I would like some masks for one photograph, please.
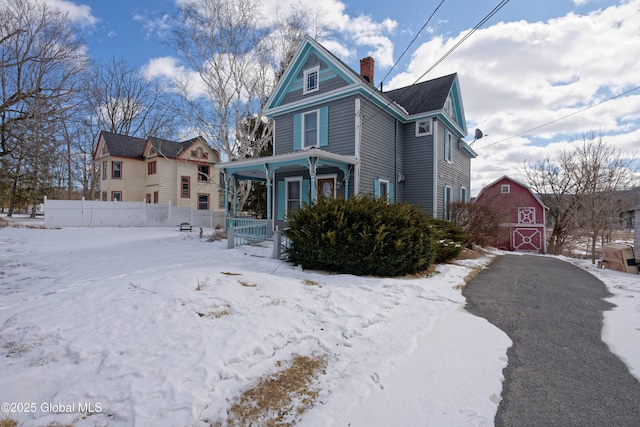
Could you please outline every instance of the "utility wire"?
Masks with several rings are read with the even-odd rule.
[[[640,86],[639,86],[594,104],[583,108],[566,115],[554,120],[535,127],[512,136],[503,139],[486,145],[478,148],[479,149],[486,148],[492,146],[519,136],[527,134],[533,131],[560,121],[572,116],[583,112],[617,98],[621,97],[639,89],[640,89]]]
[[[424,24],[420,29],[412,40],[407,46],[403,52],[396,61],[391,68],[383,78],[381,81],[381,85],[389,75],[398,64],[403,57],[422,32],[427,26],[435,14],[446,0],[442,0],[432,13]]]
[[[503,7],[510,1],[508,0],[502,0],[499,4],[474,27],[447,52],[437,61],[418,78],[413,84],[417,83],[428,73],[432,70],[443,61],[456,49],[483,25],[492,17]]]
[[[503,0],[488,14],[468,33],[446,53],[432,66],[424,73],[413,83],[409,87],[408,85],[400,90],[407,90],[411,87],[418,83],[424,76],[447,57],[458,47],[467,39],[478,29],[483,25],[501,9],[505,5],[510,1],[508,0]],[[394,103],[391,99],[385,106],[384,108],[379,108],[379,110],[374,114],[370,117],[364,119],[362,125],[363,125],[374,118],[390,105]],[[441,6],[439,4],[438,8]]]

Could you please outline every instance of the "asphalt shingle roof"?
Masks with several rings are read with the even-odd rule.
[[[152,137],[146,139],[117,134],[111,132],[103,131],[102,134],[108,150],[111,156],[138,159],[142,159],[144,148],[148,139],[152,145],[158,152],[158,154],[167,158],[176,158],[196,141],[198,137],[182,142],[178,142]]]
[[[111,156],[118,157],[141,159],[146,141],[146,139],[140,138],[117,134],[105,131],[102,131],[102,136],[106,144],[108,150]]]
[[[385,92],[384,95],[401,106],[411,115],[442,109],[455,79],[457,74],[456,73],[423,82],[414,85]]]

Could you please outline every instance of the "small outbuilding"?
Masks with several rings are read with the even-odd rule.
[[[495,247],[516,251],[546,253],[546,213],[548,209],[537,195],[525,184],[508,176],[504,176],[482,189],[476,198],[475,203],[487,204],[502,214],[503,221],[501,225],[506,231],[496,238]]]

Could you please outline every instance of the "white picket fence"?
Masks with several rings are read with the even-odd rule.
[[[190,207],[176,206],[169,204],[151,204],[143,202],[94,201],[80,200],[50,200],[45,197],[44,204],[45,227],[50,228],[79,227],[175,227],[184,222],[189,223],[195,227],[212,228],[224,226],[224,213],[207,210],[197,210]]]

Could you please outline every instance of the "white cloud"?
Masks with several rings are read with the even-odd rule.
[[[165,83],[170,90],[176,90],[180,86],[188,93],[190,98],[196,98],[206,93],[206,87],[198,73],[182,65],[178,59],[171,57],[158,57],[150,60],[146,65],[142,67],[142,71],[145,76],[150,79],[157,79]]]
[[[640,0],[628,0],[603,10],[598,10],[585,15],[571,14],[544,22],[518,22],[500,23],[476,32],[424,79],[429,79],[454,72],[459,74],[470,134],[476,126],[490,135],[473,144],[480,156],[472,162],[474,195],[484,185],[505,174],[517,176],[518,165],[527,157],[539,157],[547,150],[549,141],[565,140],[586,131],[604,128],[616,136],[616,143],[637,143],[637,130],[640,125],[640,90],[579,113],[578,111],[635,87],[639,86],[640,28],[636,23],[640,12]],[[413,82],[463,37],[462,33],[453,38],[435,37],[416,50],[407,69],[389,82],[388,88],[405,86]],[[505,139],[569,115],[569,117],[534,131],[536,139],[527,134],[496,143]],[[635,133],[636,139],[628,138]]]
[[[329,33],[318,40],[335,55],[347,62],[353,59],[356,54],[356,47],[369,48],[367,54],[375,58],[377,66],[384,68],[390,68],[394,62],[393,57],[394,45],[390,37],[396,30],[398,25],[395,20],[387,18],[378,23],[371,16],[361,14],[352,18],[347,12],[345,3],[337,0],[318,0],[313,2],[313,8],[309,11],[316,14],[321,24],[326,25]],[[299,0],[265,0],[263,11],[267,23],[269,23],[269,17],[274,17],[287,12],[290,6],[299,2]]]
[[[91,7],[86,5],[81,4],[79,5],[67,0],[46,0],[46,3],[57,9],[58,9],[67,14],[72,21],[84,26],[94,26],[98,20],[95,16],[92,15]]]

